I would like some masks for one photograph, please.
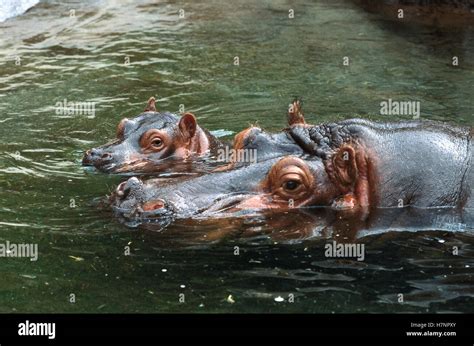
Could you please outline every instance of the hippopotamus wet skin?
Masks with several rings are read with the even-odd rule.
[[[149,100],[144,112],[135,118],[130,120],[125,118],[119,124],[117,128],[117,139],[111,143],[86,151],[83,158],[83,166],[95,166],[98,170],[108,173],[142,173],[157,172],[170,167],[176,167],[176,163],[192,157],[197,157],[213,153],[221,146],[220,142],[205,129],[199,126],[194,115],[188,112],[181,117],[168,112],[163,113],[157,112],[153,96]]]
[[[297,121],[284,132],[286,138],[291,137],[307,155],[303,157],[291,155],[268,159],[251,165],[164,185],[158,180],[142,182],[134,177],[133,184],[124,181],[111,198],[114,208],[119,211],[128,210],[135,217],[193,217],[213,217],[221,215],[232,215],[240,211],[265,209],[282,210],[313,206],[329,206],[333,208],[360,211],[366,216],[372,208],[409,207],[433,208],[438,207],[473,208],[471,185],[473,181],[472,160],[472,130],[430,121],[419,121],[395,123],[378,123],[357,119],[312,126]],[[259,143],[258,132],[252,132],[253,143]],[[272,137],[270,141],[264,141],[266,148],[279,137]]]

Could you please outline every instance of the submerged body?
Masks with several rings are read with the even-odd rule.
[[[244,131],[241,142],[252,143],[264,143],[265,152],[270,152],[273,144],[280,156],[266,159],[253,164],[182,181],[163,182],[159,179],[143,182],[135,177],[121,184],[111,198],[112,205],[119,214],[138,219],[204,218],[222,216],[241,215],[263,209],[283,210],[316,206],[329,206],[338,210],[349,210],[367,217],[373,208],[407,207],[436,208],[443,207],[472,208],[472,130],[429,121],[393,123],[375,123],[358,119],[336,123],[311,126],[301,122],[293,124],[281,134],[270,136],[258,130]],[[301,155],[293,155],[294,149],[291,142],[299,148]],[[283,147],[278,142],[283,136],[288,143]],[[284,153],[286,147],[291,152]]]

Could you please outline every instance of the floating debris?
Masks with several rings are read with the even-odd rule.
[[[20,276],[30,279],[36,279],[37,277],[35,275],[21,274],[20,275]]]
[[[235,303],[235,301],[232,295],[229,295],[226,300],[227,302],[231,304]]]
[[[69,259],[70,258],[74,260],[79,262],[80,261],[84,261],[84,258],[80,257],[76,257],[76,256],[69,255]]]

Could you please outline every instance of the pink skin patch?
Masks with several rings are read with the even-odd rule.
[[[165,205],[163,201],[159,200],[153,200],[155,201],[150,201],[143,204],[142,209],[145,211],[151,211],[163,208]]]
[[[356,199],[354,195],[350,193],[349,193],[337,199],[332,203],[332,207],[336,209],[342,210],[347,209],[353,209],[356,205]]]

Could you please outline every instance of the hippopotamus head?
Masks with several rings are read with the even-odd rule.
[[[204,129],[199,126],[193,114],[187,113],[180,117],[168,112],[157,112],[153,96],[149,100],[144,112],[135,118],[130,120],[126,118],[122,119],[118,125],[116,133],[116,138],[113,142],[85,151],[82,163],[86,166],[93,166],[101,171],[109,173],[131,173],[157,171],[173,162],[187,158],[192,155],[202,155],[208,151],[210,147],[216,144],[217,140]]]
[[[226,161],[230,164],[218,168],[217,170],[225,170],[232,169],[246,165],[267,160],[273,158],[288,155],[303,155],[304,151],[291,137],[288,133],[284,131],[277,133],[269,133],[256,126],[252,126],[240,132],[234,137],[233,148],[228,152]],[[218,161],[222,160],[218,156]]]
[[[295,155],[300,156],[305,154],[305,150],[293,137],[292,132],[298,127],[306,125],[301,109],[300,102],[296,100],[289,106],[288,115],[288,127],[282,131],[277,133],[269,133],[256,126],[251,126],[237,134],[234,138],[233,145],[233,149],[227,152],[226,160],[229,164],[218,168],[219,171],[231,169],[245,165],[249,163],[261,162],[273,158],[288,155]],[[219,156],[217,161],[224,161]]]
[[[261,210],[278,210],[287,211],[293,208],[301,208],[319,206],[331,206],[337,209],[350,209],[362,204],[366,198],[367,190],[362,188],[357,182],[359,175],[353,148],[347,147],[337,151],[327,161],[315,156],[307,160],[294,155],[275,158],[223,172],[217,172],[177,182],[163,181],[159,178],[144,182],[134,177],[120,184],[111,197],[112,206],[119,214],[135,220],[147,220],[151,219],[166,220],[177,218],[200,218],[247,215]]]
[[[338,210],[365,208],[368,200],[367,167],[363,149],[347,144],[335,148],[325,147],[322,154],[301,139],[303,132],[312,129],[304,121],[299,102],[295,101],[290,106],[288,114],[288,128],[279,133],[270,134],[257,127],[250,127],[235,136],[232,156],[228,165],[217,169],[212,173],[195,178],[183,178],[179,180],[152,179],[145,182],[135,177],[120,184],[110,198],[111,203],[116,212],[129,219],[140,220],[154,219],[166,223],[175,218],[203,218],[223,216],[237,216],[264,210],[283,210],[320,206],[330,206]],[[259,158],[255,162],[241,164],[237,158],[239,150],[256,150]]]

